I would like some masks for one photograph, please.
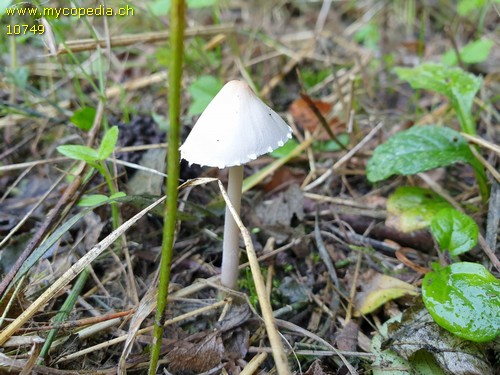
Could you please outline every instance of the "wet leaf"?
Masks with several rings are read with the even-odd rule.
[[[430,190],[418,187],[400,187],[387,199],[387,211],[388,215],[386,224],[404,232],[410,232],[427,227],[438,212],[445,208],[451,208],[451,205],[445,200]]]
[[[453,208],[445,208],[437,213],[431,221],[431,231],[442,251],[448,250],[451,254],[456,256],[469,250],[477,244],[478,236],[478,227],[474,220],[470,217]]]
[[[500,282],[479,263],[460,262],[426,274],[422,286],[422,295],[425,305],[436,322],[442,327],[462,338],[478,342],[484,342],[494,340],[500,333]]]
[[[400,79],[405,80],[415,89],[425,89],[434,91],[444,95],[450,99],[455,110],[461,110],[469,114],[471,110],[474,98],[482,84],[482,79],[459,68],[451,68],[445,65],[430,63],[421,64],[414,68],[396,68],[395,70]]]
[[[367,314],[375,310],[389,301],[407,295],[418,295],[418,289],[414,286],[396,278],[377,273],[368,281],[370,282],[363,283],[366,287],[363,291],[357,294],[356,300],[356,304],[361,314]]]
[[[450,128],[429,125],[425,126],[415,126],[405,131],[398,133],[376,148],[372,157],[369,161],[367,167],[367,178],[372,182],[381,181],[395,174],[404,175],[411,175],[435,168],[446,166],[458,162],[468,162],[474,158],[464,138],[457,132]]]

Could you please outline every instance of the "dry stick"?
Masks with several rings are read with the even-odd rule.
[[[491,250],[496,248],[496,241],[499,228],[500,216],[500,183],[493,181],[490,193],[490,198],[487,218],[486,235],[486,242]]]
[[[252,375],[258,370],[260,366],[266,359],[269,353],[263,352],[252,358],[240,373],[240,375]]]
[[[35,166],[40,165],[57,162],[62,161],[66,161],[70,159],[66,157],[57,157],[55,158],[27,162],[7,165],[0,166],[0,172],[4,172],[21,169],[30,168]]]
[[[316,350],[296,350],[293,352],[297,355],[312,356],[322,356],[329,357],[337,355],[339,353],[345,356],[361,357],[368,358],[374,358],[377,356],[371,353],[365,352],[339,351]],[[269,353],[273,350],[271,348],[259,347],[255,347],[251,346],[247,349],[249,353]]]
[[[118,318],[127,317],[135,312],[135,309],[131,309],[123,311],[112,313],[107,314],[95,317],[85,318],[73,321],[69,321],[62,323],[52,324],[36,327],[22,328],[15,332],[20,333],[37,332],[49,330],[56,328],[62,331],[87,326],[98,323]]]
[[[168,41],[170,34],[169,30],[162,32],[153,32],[136,35],[126,35],[110,38],[110,47],[127,46],[134,44],[139,44],[159,42],[163,42]],[[65,54],[71,51],[72,53],[92,50],[96,49],[98,45],[104,48],[106,41],[102,40],[84,39],[83,40],[71,41],[66,42],[66,47],[59,46],[57,53],[57,55]],[[213,35],[224,33],[229,33],[234,31],[234,24],[226,24],[204,27],[186,29],[185,34],[186,37]]]
[[[279,375],[287,375],[291,373],[288,364],[287,359],[281,339],[276,327],[272,309],[266,292],[266,288],[252,241],[248,231],[241,221],[228,196],[220,180],[218,180],[218,184],[226,204],[239,228],[244,240],[251,271],[255,286],[265,325],[269,340],[273,351],[273,355],[277,371]]]
[[[322,338],[315,334],[301,327],[289,322],[283,320],[277,319],[276,322],[279,326],[283,327],[291,331],[294,331],[312,339],[319,342],[334,352],[338,356],[339,356],[342,361],[346,367],[349,371],[351,375],[357,375],[358,373],[354,368],[347,360],[344,355],[334,347],[328,342]]]
[[[317,179],[308,185],[304,187],[303,191],[308,191],[321,184],[337,169],[355,154],[374,136],[383,125],[383,122],[381,122],[374,128],[354,147],[342,157],[330,168],[322,175]]]
[[[80,351],[73,353],[63,357],[59,358],[56,363],[65,362],[63,361],[71,360],[90,353],[110,346],[116,344],[126,341],[128,334],[126,334],[115,338],[95,345],[84,349]],[[218,308],[223,306],[229,303],[230,299],[224,299],[226,300],[219,301],[211,305],[202,307],[198,309],[194,310],[165,321],[164,327],[182,321]],[[151,332],[153,330],[153,326],[149,326],[141,329],[136,332],[134,336],[140,335]]]
[[[96,258],[114,242],[118,238],[148,212],[160,203],[164,201],[166,197],[162,197],[141,211],[123,224],[91,249],[90,249],[86,255],[81,258],[67,271],[58,279],[35,301],[16,319],[3,330],[0,334],[0,345],[6,342],[9,337],[36,313],[38,309],[59,293],[67,285]]]
[[[500,184],[500,173],[482,156],[475,147],[469,147],[471,151],[476,158],[490,173]]]
[[[485,148],[487,148],[495,152],[500,156],[500,146],[494,144],[479,137],[475,136],[465,133],[461,132],[460,134],[469,141],[473,142]]]

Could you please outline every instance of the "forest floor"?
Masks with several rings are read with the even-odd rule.
[[[206,106],[226,81],[242,79],[293,128],[293,139],[284,147],[246,164],[241,219],[250,233],[291,371],[298,374],[500,374],[499,230],[500,202],[499,1],[238,1],[188,0],[181,121],[183,141]],[[168,122],[169,0],[131,1],[90,2],[96,9],[129,10],[129,15],[37,17],[9,13],[7,6],[28,9],[66,6],[62,0],[39,5],[9,1],[0,6],[0,231],[0,373],[45,374],[147,374],[157,292],[164,209],[142,210],[164,195]],[[179,215],[170,280],[170,291],[158,374],[272,374],[276,371],[243,241],[238,291],[228,291],[219,285],[225,208],[217,182],[208,182],[179,190]],[[216,178],[227,184],[227,171],[181,162],[181,183],[201,177]],[[57,151],[64,145],[85,145],[89,158]],[[118,129],[116,145],[111,134],[114,126]]]

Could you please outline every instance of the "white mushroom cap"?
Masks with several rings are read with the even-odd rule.
[[[222,168],[244,164],[285,144],[292,136],[292,130],[279,115],[259,99],[245,82],[234,80],[227,83],[219,92],[209,104],[198,120],[185,142],[180,148],[182,158],[191,163]]]

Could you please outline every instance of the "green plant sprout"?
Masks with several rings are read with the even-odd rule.
[[[395,68],[396,73],[400,79],[405,80],[415,89],[424,89],[434,91],[443,95],[448,98],[457,116],[463,132],[472,135],[476,135],[476,125],[472,113],[472,109],[474,98],[481,87],[482,83],[482,79],[459,68],[452,68],[442,64],[426,63],[413,68]],[[474,168],[478,184],[483,201],[486,202],[489,196],[489,190],[486,175],[481,164],[472,157],[467,160]],[[431,158],[438,159],[437,153]]]
[[[500,309],[500,282],[480,264],[459,261],[458,256],[470,250],[477,244],[479,230],[477,225],[471,217],[455,209],[446,201],[427,189],[415,187],[401,187],[388,198],[387,211],[398,218],[398,227],[405,232],[428,227],[442,252],[448,252],[455,263],[447,266],[433,265],[434,271],[425,275],[422,287],[422,297],[424,304],[436,323],[450,332],[462,338],[477,342],[493,341],[500,333],[500,321],[497,316]]]
[[[116,190],[114,182],[105,160],[112,154],[115,148],[118,137],[118,127],[113,126],[104,135],[99,148],[97,150],[87,146],[81,145],[63,145],[58,147],[57,150],[62,154],[70,158],[86,162],[90,166],[98,171],[105,180],[112,198],[124,196],[124,193],[120,193]],[[112,212],[113,226],[118,228],[119,224],[119,213],[116,201],[111,203]],[[87,204],[94,204],[103,198],[95,198],[98,200],[91,201],[89,202],[90,197],[87,197]]]

